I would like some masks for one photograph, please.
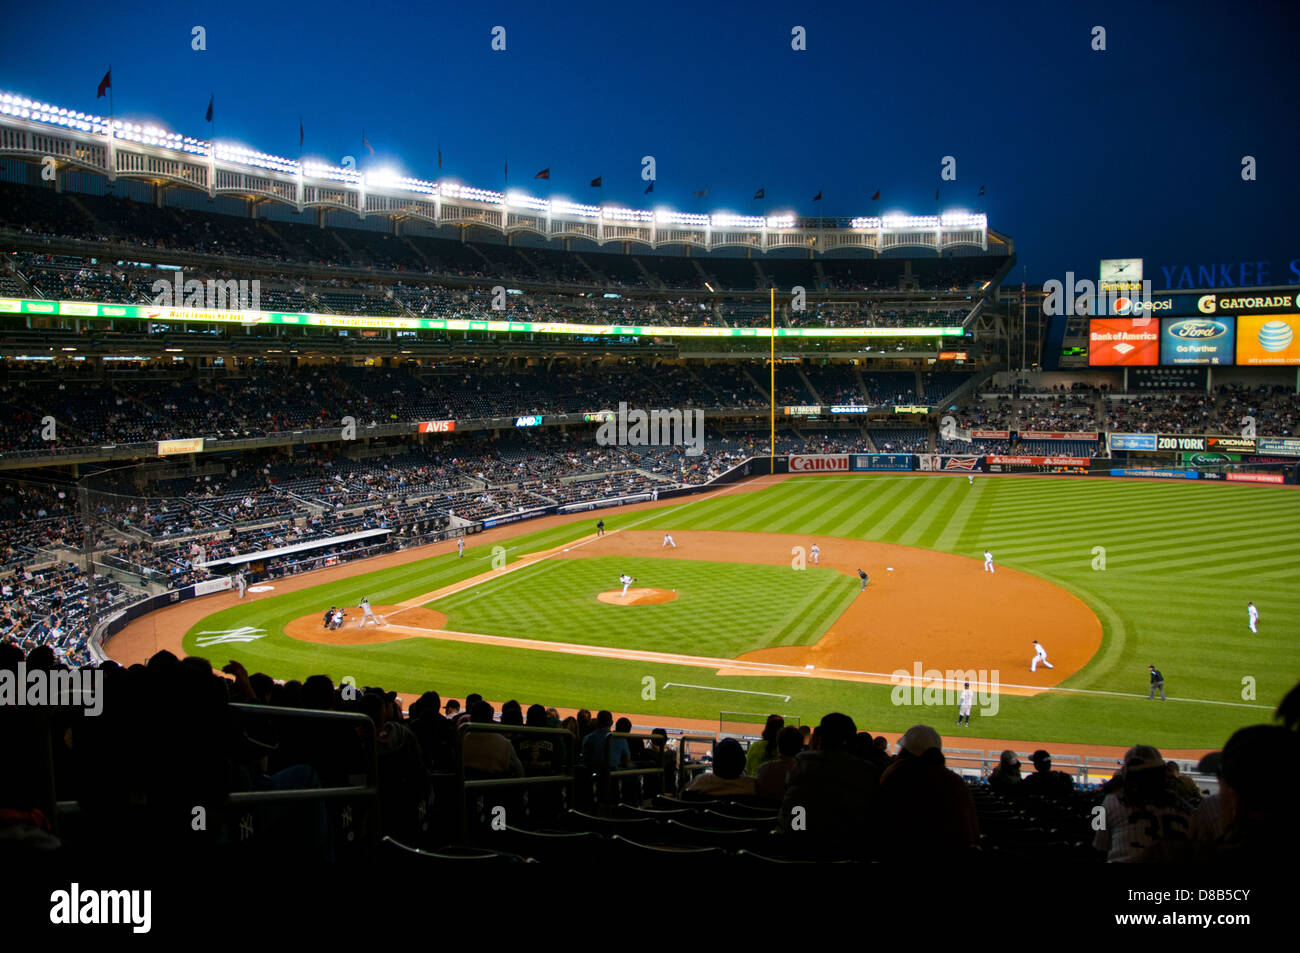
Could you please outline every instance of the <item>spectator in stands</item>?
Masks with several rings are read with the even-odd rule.
[[[723,738],[716,742],[713,749],[712,771],[695,775],[685,791],[711,795],[751,795],[755,793],[755,779],[744,776],[745,752],[740,742],[734,738]]]
[[[881,777],[878,816],[884,850],[896,857],[914,851],[954,852],[976,846],[979,835],[978,821],[973,799],[964,781],[946,766],[938,733],[931,726],[917,725],[908,729],[899,742],[899,755]]]
[[[475,731],[471,729],[464,737],[462,744],[462,757],[467,774],[524,776],[524,767],[513,746],[505,735],[487,731]],[[472,707],[470,713],[471,724],[489,725],[493,723],[495,713],[491,705],[480,698]]]
[[[1192,780],[1181,773],[1179,765],[1173,761],[1166,761],[1166,767],[1167,779],[1170,786],[1173,790],[1181,795],[1193,805],[1198,804],[1201,798],[1200,790]]]
[[[1154,862],[1177,859],[1185,850],[1188,839],[1192,806],[1170,787],[1163,757],[1156,748],[1145,745],[1138,745],[1128,749],[1120,772],[1118,790],[1107,795],[1102,805],[1105,815],[1105,826],[1095,834],[1094,847],[1105,855],[1108,862]]]
[[[1021,782],[1021,764],[1015,752],[1008,749],[1001,753],[999,764],[993,769],[988,779],[988,784],[994,789],[1004,793],[1009,789]]]
[[[674,794],[677,786],[677,768],[675,752],[667,747],[668,738],[667,731],[662,728],[654,728],[651,733],[650,742],[646,750],[647,762],[654,766],[662,767],[662,780],[661,791],[666,794]]]
[[[745,774],[751,777],[757,777],[759,767],[763,762],[776,759],[780,756],[776,745],[777,738],[784,725],[784,720],[780,715],[770,714],[767,719],[759,740],[751,744],[747,752]]]
[[[606,739],[611,733],[614,721],[612,713],[606,710],[600,710],[597,715],[594,729],[582,741],[583,762],[593,770],[604,768],[615,770],[629,768],[631,764],[630,752],[626,739],[616,738],[610,740],[606,750]]]
[[[461,706],[459,701],[455,699],[448,699],[445,705],[445,717],[450,720],[456,718],[459,714],[461,710]]]
[[[514,742],[527,775],[534,776],[553,774],[558,772],[562,766],[562,752],[558,745],[561,736],[553,736],[528,734],[518,736]],[[525,721],[525,726],[543,728],[548,727],[546,709],[538,703],[529,707]]]
[[[423,694],[411,707],[411,718],[409,726],[416,736],[427,767],[433,771],[454,771],[454,730],[450,721],[442,715],[440,697],[437,692],[430,691]],[[452,699],[448,703],[449,710]]]
[[[1216,860],[1235,865],[1251,866],[1277,864],[1276,870],[1290,869],[1300,848],[1300,814],[1296,807],[1296,793],[1300,788],[1300,734],[1276,725],[1255,725],[1236,731],[1223,747],[1220,794],[1224,833],[1216,852]]]
[[[849,749],[856,734],[856,726],[851,717],[841,713],[828,713],[819,723],[820,750],[799,754],[789,773],[780,814],[782,830],[791,832],[799,828],[815,853],[846,852],[851,855],[860,855],[867,851],[871,838],[871,811],[879,789],[879,773],[876,767],[853,755]]]
[[[795,760],[802,750],[803,737],[798,728],[791,726],[783,726],[777,735],[776,742],[778,757],[771,760],[764,761],[757,770],[755,788],[757,795],[778,802],[784,798],[788,775],[794,766]]]
[[[501,716],[500,723],[506,725],[524,725],[524,719],[520,703],[516,700],[511,699],[502,705]]]
[[[1031,760],[1035,768],[1035,773],[1028,776],[1019,784],[1013,786],[1012,790],[1021,795],[1038,795],[1053,798],[1068,797],[1073,791],[1075,781],[1065,772],[1053,770],[1051,756],[1047,751],[1040,749],[1033,753]]]

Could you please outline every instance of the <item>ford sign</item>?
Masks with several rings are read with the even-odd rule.
[[[1188,319],[1172,322],[1169,327],[1167,332],[1175,337],[1186,340],[1209,340],[1221,337],[1228,334],[1228,328],[1223,322],[1215,320]]]

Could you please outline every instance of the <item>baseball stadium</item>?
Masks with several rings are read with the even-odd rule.
[[[580,203],[553,192],[541,172],[518,188],[286,155],[1,90],[0,102],[0,698],[10,750],[0,809],[39,848],[75,858],[118,849],[270,865],[286,855],[336,866],[381,857],[403,871],[478,862],[732,864],[889,861],[913,846],[976,863],[1234,862],[1267,855],[1266,836],[1220,806],[1250,804],[1273,824],[1280,774],[1260,788],[1258,758],[1294,750],[1300,711],[1300,296],[1294,283],[1221,287],[1212,279],[1155,291],[1141,259],[1098,259],[1085,281],[1025,283],[1014,241],[976,200],[925,214],[881,211],[836,218]],[[1146,797],[1157,834],[1127,837],[1137,797]]]

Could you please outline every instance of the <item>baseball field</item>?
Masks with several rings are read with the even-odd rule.
[[[919,721],[939,725],[946,735],[1124,746],[1139,742],[1180,749],[1218,748],[1236,727],[1267,720],[1280,698],[1300,677],[1300,495],[1282,487],[1089,479],[892,475],[767,477],[683,499],[601,512],[607,533],[596,536],[594,514],[548,518],[471,537],[462,558],[453,542],[275,581],[241,601],[229,592],[177,605],[138,620],[107,644],[109,655],[129,663],[163,647],[287,679],[319,673],[414,694],[430,689],[458,699],[475,690],[490,699],[632,713],[642,725],[676,717],[718,722],[720,712],[779,712],[809,722],[834,709],[850,713],[862,729],[898,732]],[[955,728],[955,696],[966,678],[979,693],[969,729]],[[1148,700],[1148,664],[1163,671],[1168,701]],[[333,605],[349,607],[343,629],[325,630],[320,617]],[[357,628],[364,596],[385,624]],[[1051,663],[1030,671],[1037,638]],[[1259,608],[1258,634],[1249,631],[1247,601]],[[994,553],[994,573],[984,569],[984,550]],[[623,596],[620,575],[636,579]]]

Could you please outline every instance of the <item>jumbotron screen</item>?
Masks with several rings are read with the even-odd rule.
[[[1236,318],[1232,316],[1160,319],[1161,335],[1161,364],[1166,366],[1203,365],[1222,366],[1235,364],[1234,351]]]
[[[1160,364],[1160,324],[1158,319],[1144,318],[1098,318],[1090,320],[1088,366],[1110,367],[1115,366],[1152,366]]]

